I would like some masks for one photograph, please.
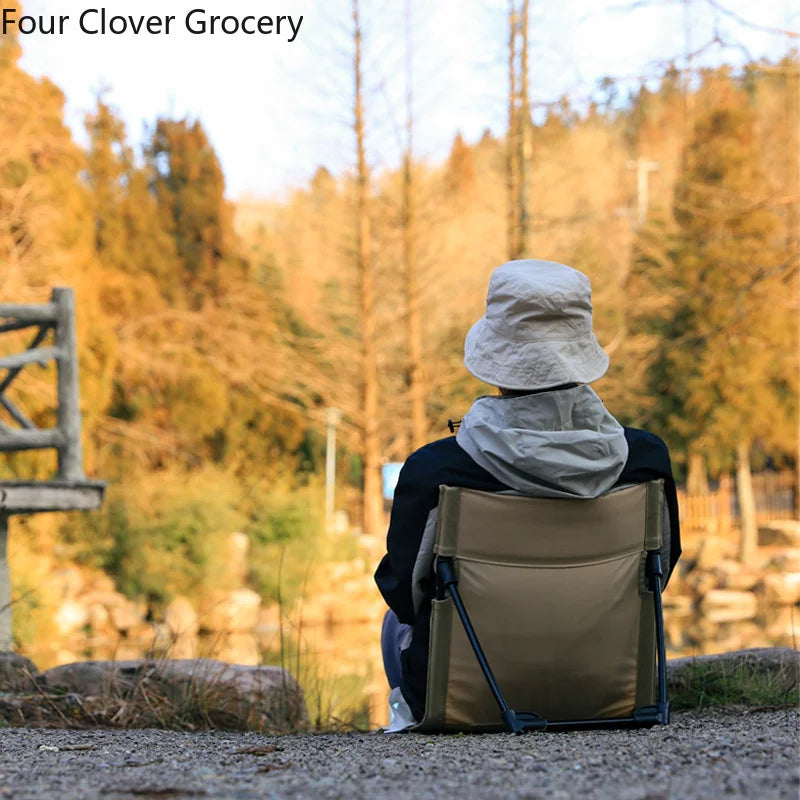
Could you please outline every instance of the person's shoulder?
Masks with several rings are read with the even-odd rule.
[[[650,431],[625,426],[624,431],[629,450],[628,461],[628,467],[644,465],[660,466],[667,471],[671,471],[670,455],[667,445],[661,437]]]
[[[651,449],[668,453],[668,449],[666,444],[663,439],[656,434],[650,431],[629,427],[624,427],[624,433],[630,449],[631,446],[644,449]]]
[[[461,448],[457,445],[455,436],[449,436],[444,438],[427,443],[415,451],[406,459],[402,471],[407,474],[415,474],[436,471],[445,463],[451,463],[456,458],[461,458]]]

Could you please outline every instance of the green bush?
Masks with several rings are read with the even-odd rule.
[[[279,489],[259,497],[250,522],[246,529],[251,541],[250,568],[250,581],[254,588],[267,601],[280,602],[287,609],[304,590],[312,565],[328,556],[325,539],[321,536],[323,529],[322,490],[312,485],[291,490]]]
[[[207,469],[191,473],[153,473],[110,488],[103,509],[78,521],[73,518],[63,532],[63,539],[72,546],[73,557],[88,565],[102,569],[112,576],[120,589],[128,596],[145,598],[152,605],[163,604],[177,594],[196,595],[207,588],[214,588],[219,567],[218,560],[224,539],[230,532],[243,529],[248,519],[241,509],[243,491],[230,474],[220,470]]]
[[[170,471],[144,474],[109,487],[103,508],[94,514],[69,516],[61,531],[61,540],[67,547],[68,554],[79,562],[106,571],[125,595],[145,599],[151,607],[160,607],[179,593],[194,599],[210,589],[225,588],[221,561],[225,539],[232,531],[244,531],[251,541],[249,582],[266,599],[290,604],[302,590],[311,565],[329,554],[329,548],[321,534],[323,527],[323,491],[319,486],[248,485],[228,471],[211,467],[192,472]]]

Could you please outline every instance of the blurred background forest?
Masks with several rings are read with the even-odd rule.
[[[179,594],[195,599],[226,584],[219,557],[232,530],[245,533],[250,547],[246,585],[267,600],[301,594],[310,560],[356,555],[358,530],[381,546],[385,521],[380,490],[381,464],[404,459],[418,445],[447,434],[446,419],[463,415],[474,397],[491,390],[468,376],[462,365],[463,334],[482,313],[489,273],[508,258],[532,257],[561,261],[584,271],[593,280],[596,332],[611,358],[611,369],[595,388],[621,423],[654,430],[669,444],[679,480],[697,491],[733,474],[745,518],[751,503],[750,471],[798,470],[798,254],[800,250],[800,63],[792,35],[780,59],[696,70],[670,65],[622,95],[613,78],[604,79],[589,102],[562,101],[534,112],[529,87],[528,2],[522,0],[506,15],[508,68],[506,133],[467,141],[457,134],[445,161],[416,157],[412,94],[404,110],[402,164],[371,169],[363,108],[368,105],[357,2],[350,30],[351,96],[343,101],[354,143],[352,169],[335,174],[321,165],[310,182],[275,200],[228,200],[221,165],[200,121],[158,117],[141,146],[132,143],[117,111],[102,92],[85,120],[88,145],[79,144],[64,123],[64,95],[52,80],[33,78],[19,66],[21,42],[11,34],[0,38],[0,286],[3,302],[45,303],[53,285],[73,286],[76,296],[86,474],[110,481],[104,508],[95,514],[15,519],[12,557],[32,559],[13,575],[15,596],[27,611],[14,634],[23,645],[47,631],[36,612],[38,589],[55,562],[68,561],[106,572],[121,591],[158,612]],[[52,371],[28,369],[15,384],[14,400],[41,427],[53,423]],[[326,413],[339,408],[336,506],[350,521],[325,537],[324,488]],[[55,454],[45,451],[15,455],[0,462],[0,478],[46,478],[55,471]]]

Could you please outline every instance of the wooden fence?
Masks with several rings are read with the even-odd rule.
[[[77,481],[84,480],[81,441],[81,424],[78,393],[77,351],[75,337],[74,302],[72,290],[67,288],[55,288],[50,303],[38,305],[0,304],[0,334],[35,327],[36,332],[26,349],[21,353],[0,357],[0,370],[7,372],[0,382],[0,404],[18,427],[13,427],[0,420],[0,451],[11,452],[30,449],[55,448],[58,453],[58,479]],[[7,390],[25,366],[32,364],[44,364],[54,359],[57,366],[57,425],[53,428],[40,430],[8,396]],[[51,335],[53,340],[51,347],[44,344]]]
[[[711,526],[722,532],[738,525],[740,516],[734,481],[730,476],[723,476],[717,488],[706,493],[690,495],[679,489],[678,495],[681,523],[684,528],[708,530]],[[757,521],[762,522],[777,519],[798,519],[798,501],[795,472],[788,471],[782,472],[767,472],[753,475],[753,489],[755,498]]]

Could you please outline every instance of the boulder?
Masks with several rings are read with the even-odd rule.
[[[768,636],[772,643],[786,646],[795,645],[797,640],[798,620],[798,611],[790,606],[766,607],[764,615],[764,634]]]
[[[57,648],[51,658],[56,665],[61,665],[76,662],[81,657],[74,650],[70,650],[63,646]]]
[[[212,591],[204,598],[203,613],[200,618],[200,627],[205,630],[213,632],[240,632],[253,631],[258,623],[258,615],[261,604],[261,597],[255,592],[248,589],[240,589],[231,591]]]
[[[700,543],[697,555],[697,567],[703,570],[710,569],[714,567],[727,557],[731,548],[731,540],[727,537],[710,535],[703,538]]]
[[[185,636],[196,636],[199,630],[199,626],[198,617],[193,605],[186,597],[178,595],[172,600],[167,607],[165,613],[164,622],[169,629],[176,637]]]
[[[776,568],[784,572],[800,572],[800,548],[786,548],[779,551],[772,556],[766,566]]]
[[[87,590],[105,593],[115,593],[116,587],[114,580],[104,572],[96,571],[91,573],[87,581]]]
[[[89,612],[87,606],[82,602],[71,600],[65,600],[55,611],[53,615],[53,620],[60,635],[65,636],[81,629],[89,623]]]
[[[137,604],[127,600],[125,603],[115,605],[109,608],[112,624],[118,631],[125,632],[138,628],[142,623],[143,619],[143,615],[142,611]]]
[[[109,632],[112,628],[110,614],[106,607],[98,603],[92,603],[88,608],[88,623],[94,633],[97,634]]]
[[[773,520],[759,525],[758,534],[758,542],[760,546],[764,546],[777,545],[787,547],[800,547],[800,521],[796,520]]]
[[[29,693],[36,690],[35,680],[40,673],[32,661],[21,655],[11,652],[0,652],[0,693]]]
[[[707,620],[716,623],[750,619],[756,616],[758,604],[756,595],[751,592],[737,591],[725,589],[714,589],[706,593],[700,601],[700,611]]]
[[[134,640],[130,640],[126,638],[122,638],[117,641],[113,655],[114,659],[119,661],[134,660],[141,659],[145,654],[145,650],[140,642]],[[72,659],[73,662],[78,659]]]
[[[172,636],[168,645],[163,651],[170,659],[193,659],[197,657],[199,653],[199,640],[197,635],[186,635]]]
[[[663,606],[666,613],[672,616],[689,616],[693,611],[694,603],[692,597],[684,594],[678,594],[669,590],[663,597]]]
[[[162,704],[159,713],[180,715],[213,722],[216,727],[235,729],[255,729],[274,732],[296,730],[308,726],[308,716],[302,690],[289,673],[280,667],[234,665],[211,659],[146,660],[78,662],[54,668],[42,673],[50,686],[71,694],[87,697],[99,697],[127,702],[122,713],[133,713],[138,698],[148,697],[150,701]]]
[[[772,682],[776,685],[785,686],[787,691],[796,690],[800,679],[800,652],[792,648],[779,648],[755,648],[717,654],[670,659],[667,663],[667,688],[670,693],[681,692],[689,686],[698,674],[702,674],[706,681],[712,678],[723,678],[740,670],[744,670],[756,675],[765,682]]]
[[[102,590],[92,590],[81,595],[81,602],[87,605],[95,603],[102,605],[110,610],[116,607],[123,606],[130,602],[121,592]]]
[[[271,633],[279,630],[281,625],[281,609],[278,604],[274,603],[270,605],[262,607],[259,612],[258,621],[256,628],[256,632],[262,635],[265,633]]]
[[[171,657],[177,657],[169,651],[173,643],[177,638],[165,623],[160,623],[156,622],[149,625],[150,635],[150,645],[153,653],[159,656],[167,654]]]
[[[241,532],[234,532],[225,537],[220,561],[225,579],[228,581],[227,585],[241,586],[246,581],[248,570],[248,556],[250,545],[250,541],[247,535]]]
[[[131,676],[137,674],[135,669],[126,670],[124,665],[132,665],[136,662],[116,661],[78,661],[60,665],[49,669],[42,673],[48,685],[56,689],[84,696],[99,697],[113,695],[118,696],[130,690],[134,686]]]
[[[764,575],[761,584],[765,603],[770,606],[792,605],[800,602],[800,573],[771,573]]]
[[[240,665],[257,665],[261,663],[261,656],[256,635],[248,632],[234,632],[221,634],[215,638],[211,651],[207,654],[215,656],[219,660]]]
[[[730,559],[724,559],[714,566],[713,572],[717,580],[719,588],[728,589],[738,591],[750,591],[758,582],[760,576],[760,572],[744,565],[737,561]]]
[[[77,598],[85,586],[84,576],[78,568],[73,566],[68,566],[56,570],[50,573],[47,578],[48,589],[59,599],[64,600],[73,600]]]
[[[695,568],[686,576],[686,586],[691,593],[698,597],[703,597],[718,587],[718,583],[716,578],[709,570]]]

